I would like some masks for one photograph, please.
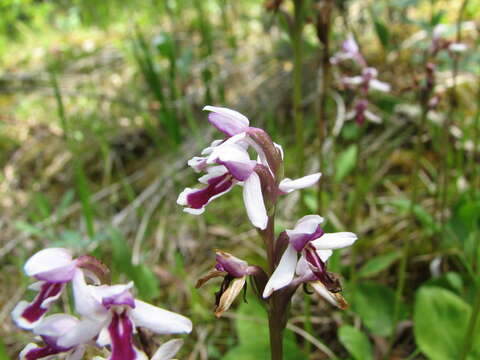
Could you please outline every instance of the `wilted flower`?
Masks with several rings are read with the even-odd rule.
[[[244,288],[245,290],[247,276],[256,274],[262,271],[261,269],[255,266],[249,266],[247,262],[236,257],[226,252],[220,251],[216,251],[216,261],[215,270],[213,270],[198,280],[196,287],[198,288],[211,279],[217,277],[223,277],[223,281],[219,290],[216,294],[216,301],[215,316],[220,317],[222,313],[228,310],[235,299]]]
[[[314,290],[318,294],[326,300],[333,305],[338,307],[341,309],[345,309],[349,306],[339,291],[335,292],[328,289],[317,277],[313,272],[304,257],[301,257],[297,264],[296,271],[297,279],[296,277],[293,281],[299,284],[301,283],[310,285]],[[335,274],[329,273],[329,277],[335,277]]]
[[[302,258],[305,260],[316,279],[322,283],[328,291],[335,293],[342,290],[337,279],[333,278],[326,270],[326,262],[331,255],[333,249],[338,249],[352,245],[358,237],[352,232],[325,233],[320,225],[323,221],[323,218],[317,215],[307,215],[299,220],[293,230],[286,230],[284,234],[288,239],[289,243],[283,254],[277,267],[266,284],[263,294],[264,299],[269,297],[273,292],[289,285],[293,280],[298,262],[297,254],[300,253]]]

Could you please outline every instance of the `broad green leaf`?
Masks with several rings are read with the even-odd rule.
[[[263,359],[270,358],[270,351],[268,325],[265,309],[256,301],[251,301],[248,303],[242,303],[237,312],[237,317],[235,321],[235,326],[240,344],[231,349],[222,359],[225,360],[240,360]],[[284,339],[284,360],[299,360],[306,359],[296,344],[294,334],[286,329]]]
[[[401,254],[397,251],[393,251],[384,255],[377,256],[368,261],[359,271],[357,276],[365,278],[367,277],[371,277],[377,274],[391,266],[396,260],[400,258]]]
[[[428,286],[424,286],[417,292],[414,310],[414,334],[416,342],[420,349],[429,359],[436,360],[444,360],[457,359],[461,351],[466,333],[467,326],[471,313],[471,307],[463,299],[449,291],[438,287]],[[473,349],[467,359],[472,360],[480,358],[480,332],[474,332]]]
[[[373,282],[365,282],[357,285],[355,291],[350,295],[348,300],[351,304],[353,309],[360,317],[367,328],[374,334],[382,336],[389,336],[393,333],[394,319],[394,308],[395,298],[394,291],[387,286]],[[400,308],[400,313],[402,316],[405,312],[404,308]]]
[[[0,340],[0,360],[10,360],[10,358],[7,353],[6,348],[2,340]]]
[[[357,161],[357,153],[358,153],[356,145],[352,145],[340,154],[338,158],[336,163],[335,176],[335,182],[339,182],[353,170]]]
[[[364,333],[350,325],[343,325],[339,330],[338,335],[339,339],[342,344],[349,352],[355,360],[368,360],[373,359],[372,351],[372,347],[370,342],[368,338]]]

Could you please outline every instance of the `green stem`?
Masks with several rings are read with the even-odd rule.
[[[319,114],[317,126],[317,134],[319,145],[318,153],[320,170],[323,170],[324,162],[323,143],[326,136],[327,116],[327,104],[331,82],[330,43],[331,20],[333,9],[333,2],[328,0],[326,6],[319,15],[317,27],[317,36],[323,45],[322,62],[322,80],[320,96],[319,110]],[[324,178],[323,180],[318,182],[317,195],[317,213],[322,214],[323,190]]]
[[[358,126],[358,133],[355,142],[357,150],[357,160],[354,175],[354,196],[350,210],[350,226],[352,230],[358,234],[359,229],[357,228],[358,210],[359,205],[362,198],[362,172],[367,170],[363,165],[361,154],[361,141],[363,136],[364,130],[364,124]],[[356,272],[357,248],[356,246],[351,246],[350,276],[351,286],[353,293],[355,293],[356,283],[357,279]]]
[[[291,37],[293,47],[294,57],[293,82],[293,107],[295,131],[296,145],[299,176],[303,176],[304,170],[304,126],[301,108],[302,98],[302,70],[303,62],[302,39],[304,23],[303,14],[303,10],[304,0],[294,0],[294,20]]]

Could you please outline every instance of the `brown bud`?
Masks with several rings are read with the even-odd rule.
[[[228,274],[226,272],[217,270],[213,270],[211,271],[199,279],[198,280],[195,286],[197,289],[201,287],[207,282],[211,279],[217,277],[224,277]]]

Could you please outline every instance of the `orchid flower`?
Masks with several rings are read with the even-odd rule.
[[[352,34],[349,34],[346,40],[342,44],[341,51],[334,55],[330,60],[332,64],[337,64],[343,61],[351,59],[361,67],[366,67],[366,62],[363,56],[360,51],[359,47]]]
[[[213,125],[227,136],[226,140],[216,140],[208,147],[201,152],[203,156],[190,159],[187,164],[197,172],[207,172],[198,179],[205,187],[199,189],[187,188],[178,195],[177,204],[185,206],[184,211],[195,215],[203,214],[206,206],[213,200],[228,192],[237,184],[243,186],[243,196],[247,214],[252,224],[263,231],[268,224],[267,206],[268,198],[273,199],[282,194],[313,185],[319,180],[321,174],[317,173],[294,180],[286,178],[279,182],[276,178],[278,169],[283,159],[283,153],[280,146],[272,142],[269,136],[261,129],[250,127],[248,119],[243,115],[233,110],[221,107],[207,106],[203,109],[210,111],[209,120]],[[254,148],[258,155],[258,160],[252,160],[248,152],[250,146]],[[263,189],[267,189],[268,194],[264,193]]]
[[[382,119],[377,115],[368,109],[370,102],[366,99],[360,99],[355,102],[354,109],[346,114],[346,119],[349,120],[354,119],[357,124],[361,125],[367,120],[376,123],[381,123]]]
[[[344,77],[342,80],[343,83],[348,86],[359,86],[363,93],[367,94],[371,89],[383,92],[390,92],[390,84],[377,80],[378,74],[378,70],[372,67],[367,67],[362,70],[361,76],[348,77]]]
[[[198,280],[196,287],[198,288],[202,286],[211,279],[217,277],[223,277],[223,281],[219,290],[216,294],[216,303],[215,314],[218,318],[226,311],[228,310],[235,299],[246,285],[246,280],[247,276],[259,274],[260,275],[264,275],[263,270],[256,266],[249,266],[247,262],[232,255],[226,252],[220,251],[216,251],[216,261],[215,270],[213,270]]]
[[[45,344],[42,348],[34,343],[30,343],[23,349],[19,355],[19,360],[33,360],[45,358],[60,354],[65,352],[67,360],[78,360],[82,359],[85,349],[82,343],[78,346],[68,347],[60,346],[58,343],[59,338],[63,336],[78,325],[79,321],[76,317],[65,314],[56,314],[46,317],[33,328],[33,333],[40,336]]]
[[[86,271],[94,280],[97,279],[95,273],[100,274],[107,273],[103,265],[90,256],[84,256],[74,259],[68,250],[61,248],[48,248],[38,252],[28,259],[23,269],[27,275],[33,277],[39,281],[29,286],[29,290],[34,290],[39,292],[32,302],[20,301],[12,312],[12,317],[16,325],[24,329],[33,329],[49,310],[51,306],[60,296],[66,284],[72,280],[76,273]]]
[[[444,24],[439,24],[433,29],[432,36],[432,41],[430,47],[430,51],[433,56],[442,50],[446,50],[450,53],[461,53],[466,52],[468,48],[466,44],[453,41],[445,38],[445,34],[449,28]]]
[[[283,233],[288,239],[289,243],[283,254],[277,267],[266,284],[263,294],[264,299],[268,297],[275,291],[283,288],[289,285],[293,281],[298,262],[298,253],[305,260],[314,276],[331,292],[335,293],[341,291],[340,283],[330,275],[326,269],[326,262],[332,253],[332,250],[346,247],[351,245],[356,241],[357,236],[351,232],[325,233],[319,224],[323,224],[323,218],[317,215],[306,215],[298,221],[293,229],[287,230]]]
[[[60,347],[69,348],[79,346],[95,339],[99,346],[109,346],[111,350],[110,360],[142,360],[146,358],[144,353],[136,348],[133,343],[133,336],[136,327],[144,327],[158,334],[166,334],[189,333],[192,329],[192,324],[190,320],[183,316],[154,306],[134,298],[130,291],[134,283],[110,286],[104,285],[97,286],[87,285],[83,272],[76,272],[72,281],[76,312],[84,318],[67,333],[59,338],[57,343]]]
[[[180,349],[183,344],[183,339],[173,339],[168,341],[160,346],[151,358],[150,360],[171,360],[176,354]],[[141,353],[139,359],[144,360],[148,360],[148,358],[145,354]],[[91,360],[106,360],[104,357],[96,356]]]

